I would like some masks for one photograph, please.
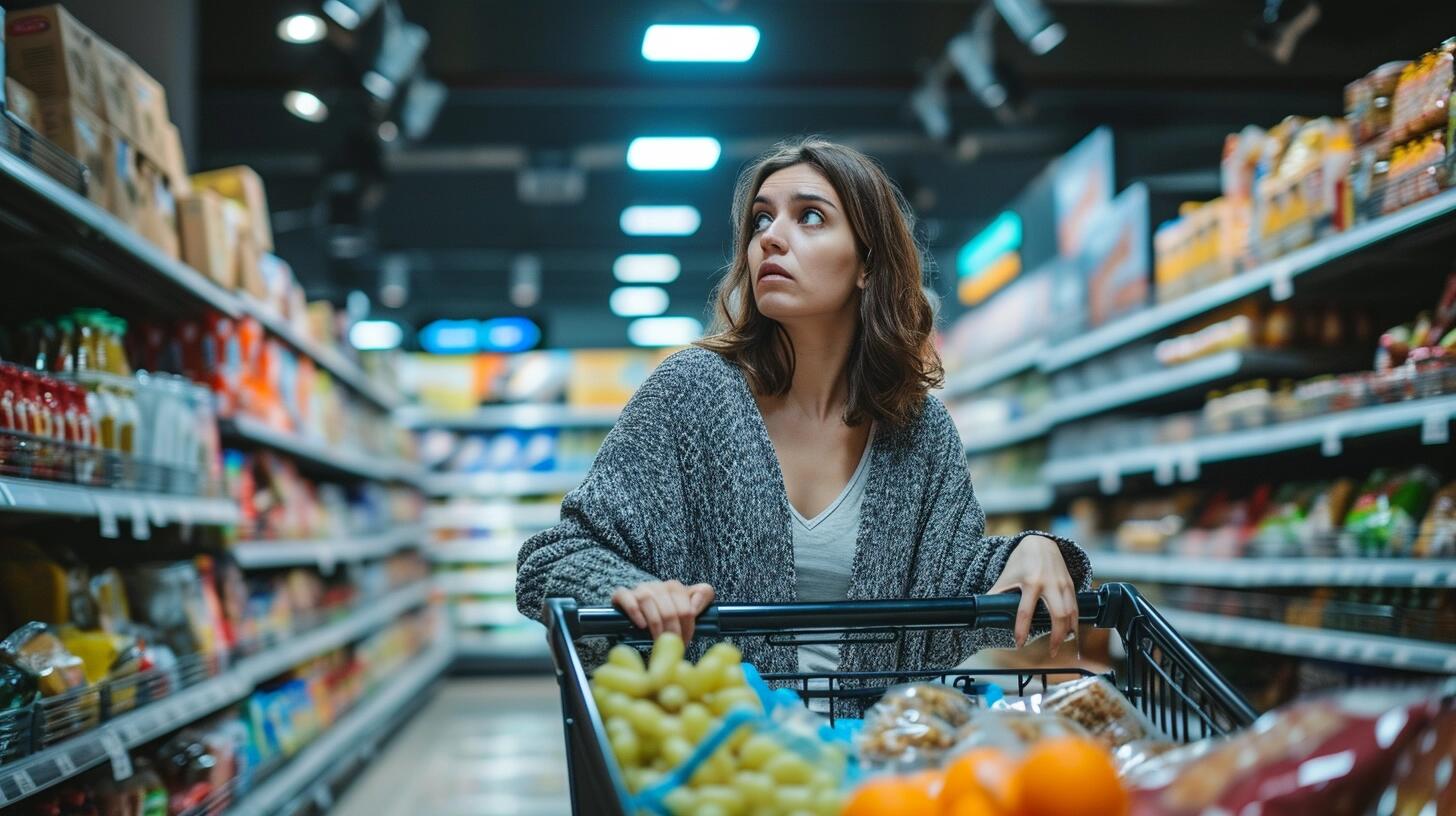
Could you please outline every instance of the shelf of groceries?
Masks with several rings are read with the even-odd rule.
[[[289,455],[299,462],[332,473],[381,482],[419,483],[423,475],[416,466],[404,460],[393,459],[389,454],[378,455],[340,447],[326,440],[277,429],[245,415],[220,421],[220,431],[227,440],[261,446]]]
[[[1456,645],[1434,643],[1422,640],[1381,636],[1286,624],[1253,618],[1171,609],[1162,611],[1169,623],[1190,640],[1259,651],[1369,666],[1433,673],[1456,674]]]
[[[1426,588],[1456,588],[1456,558],[1353,557],[1207,557],[1148,552],[1091,551],[1090,555],[1095,574],[1104,579],[1137,582],[1168,583],[1240,588],[1259,587],[1311,587],[1334,586]]]
[[[328,652],[336,650],[391,625],[429,600],[430,582],[418,580],[372,598],[359,598],[351,607],[292,633],[276,636],[256,650],[233,659],[224,653],[184,657],[170,669],[147,669],[139,679],[116,679],[41,700],[37,713],[28,717],[24,709],[8,709],[0,725],[0,733],[7,738],[0,747],[0,805],[11,803],[61,783],[109,760],[118,779],[132,775],[128,749],[139,747],[248,697],[260,684]],[[59,722],[66,731],[56,736],[48,729]],[[28,753],[24,746],[31,742],[44,747]],[[60,682],[60,669],[51,682]],[[34,738],[27,731],[38,728]]]
[[[1137,310],[1077,336],[1052,344],[1037,340],[992,359],[947,374],[946,396],[961,397],[1032,369],[1049,374],[1118,350],[1137,341],[1265,291],[1282,301],[1292,296],[1292,282],[1299,276],[1374,249],[1388,249],[1413,232],[1451,226],[1456,210],[1456,188],[1319,240],[1286,255],[1168,301]],[[1134,384],[1152,395],[1200,384],[1193,372],[1209,371],[1208,379],[1215,379],[1213,364],[1208,364],[1179,376],[1152,377]],[[1075,415],[1085,415],[1085,409],[1059,408]]]
[[[425,541],[426,529],[421,525],[402,525],[381,533],[329,538],[282,540],[250,540],[236,542],[231,549],[232,555],[244,569],[259,569],[295,566],[317,566],[326,572],[332,571],[339,564],[357,563],[386,557],[402,550],[420,546]]]
[[[23,200],[27,206],[44,208],[44,214],[69,221],[71,229],[48,237],[67,241],[75,253],[87,256],[86,266],[103,268],[107,274],[118,277],[125,274],[133,287],[143,290],[161,289],[232,318],[250,317],[260,322],[270,332],[381,409],[393,409],[403,402],[396,390],[374,381],[360,365],[286,320],[273,305],[227,289],[178,258],[173,257],[146,240],[130,226],[79,193],[69,189],[30,164],[0,146],[0,187],[25,189],[26,198],[5,197],[10,201]]]

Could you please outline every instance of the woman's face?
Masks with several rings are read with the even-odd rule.
[[[779,170],[765,179],[753,203],[750,222],[752,233],[746,255],[756,303],[762,314],[778,322],[841,314],[853,306],[854,293],[865,286],[864,269],[856,247],[854,234],[837,192],[825,177],[810,166],[801,164]]]

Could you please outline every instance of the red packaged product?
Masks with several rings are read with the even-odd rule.
[[[1456,694],[1456,685],[1389,689],[1357,689],[1295,702],[1265,715],[1246,730],[1223,739],[1197,742],[1136,767],[1126,779],[1132,794],[1131,816],[1194,816],[1209,813],[1257,813],[1261,816],[1292,816],[1317,813],[1323,816],[1362,816],[1379,799],[1399,755],[1436,717],[1443,702]]]

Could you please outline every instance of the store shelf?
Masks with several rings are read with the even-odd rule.
[[[1039,361],[1046,350],[1044,341],[1034,341],[997,356],[991,360],[972,365],[960,371],[948,373],[942,395],[947,400],[966,396],[996,383],[1037,367]]]
[[[427,508],[425,517],[428,527],[436,530],[507,529],[534,530],[545,529],[556,524],[560,517],[560,504],[555,502],[523,504],[495,502],[488,503],[458,502]]]
[[[1249,587],[1347,586],[1353,587],[1456,588],[1456,559],[1378,558],[1264,558],[1218,559],[1204,557],[1104,552],[1090,552],[1094,571],[1100,580],[1122,580],[1204,586]]]
[[[428,551],[429,559],[438,564],[515,564],[520,549],[525,540],[524,536],[499,538],[459,539],[432,544]]]
[[[329,539],[241,541],[233,546],[232,553],[244,569],[256,569],[310,565],[316,565],[329,573],[338,563],[355,563],[385,557],[423,543],[427,530],[421,525],[411,525],[396,528],[379,534]]]
[[[314,361],[354,391],[387,411],[401,403],[400,397],[371,381],[357,364],[336,351],[306,338],[273,311],[251,299],[232,293],[193,268],[162,253],[128,225],[84,197],[68,189],[23,160],[0,147],[0,201],[16,204],[14,210],[29,226],[55,242],[65,256],[87,275],[130,297],[151,302],[161,308],[193,313],[209,308],[236,318],[245,314],[255,317],[272,333]]]
[[[1040,512],[1050,509],[1054,501],[1054,492],[1050,486],[1042,485],[1032,485],[1020,487],[977,489],[976,495],[984,512],[989,515]]]
[[[91,731],[0,768],[0,807],[56,784],[109,760],[112,756],[151,741],[246,697],[256,686],[305,661],[353,641],[390,622],[408,610],[423,603],[428,598],[429,582],[421,582],[394,592],[377,601],[361,605],[354,614],[281,642],[277,647],[242,660],[222,674],[132,712],[124,714]]]
[[[391,461],[332,446],[328,443],[273,429],[247,416],[219,421],[220,432],[227,439],[254,444],[287,454],[304,463],[339,474],[377,481],[417,482],[420,477],[419,469],[408,463]]]
[[[1409,428],[1421,428],[1423,437],[1443,442],[1449,433],[1448,423],[1456,413],[1456,396],[1440,397],[1344,411],[1317,418],[1276,424],[1267,427],[1211,436],[1180,444],[1159,445],[1091,456],[1048,461],[1043,470],[1044,479],[1053,486],[1100,480],[1106,493],[1116,492],[1120,476],[1150,472],[1163,476],[1160,481],[1170,482],[1175,471],[1184,482],[1195,479],[1201,464],[1275,454],[1317,445],[1329,456],[1339,455],[1342,440]]]
[[[238,505],[226,499],[142,493],[24,479],[0,477],[0,512],[100,518],[105,526],[121,519],[131,519],[133,525],[162,526],[170,524],[222,526],[236,524],[240,517]]]
[[[1044,436],[1049,432],[1051,426],[1045,413],[1040,412],[1009,423],[996,430],[962,438],[965,451],[968,455],[974,455],[1021,443]]]
[[[1171,625],[1184,636],[1193,641],[1286,655],[1405,670],[1456,674],[1456,645],[1296,626],[1263,620],[1163,609],[1162,613]]]
[[[557,404],[486,405],[472,412],[452,413],[426,410],[418,406],[407,406],[396,411],[396,419],[406,427],[417,428],[439,427],[465,431],[488,431],[505,429],[578,428],[604,429],[612,427],[620,413],[620,408],[586,408]]]
[[[476,601],[472,602],[458,602],[453,605],[453,619],[457,626],[470,627],[484,627],[505,628],[516,627],[532,621],[517,610],[514,601]]]
[[[310,797],[310,786],[333,767],[353,762],[373,749],[402,712],[419,701],[436,680],[442,675],[452,659],[452,650],[447,642],[411,660],[399,674],[381,682],[374,691],[293,757],[280,769],[255,789],[238,800],[228,812],[232,816],[269,816],[284,810],[289,803]]]
[[[1212,383],[1229,378],[1268,377],[1306,375],[1330,370],[1330,366],[1316,364],[1295,354],[1255,351],[1228,351],[1176,366],[1157,370],[1085,391],[1073,397],[1056,399],[1045,409],[1049,426],[1061,424],[1138,403],[1188,392],[1200,392]]]
[[[473,473],[457,474],[435,474],[426,479],[426,490],[430,495],[438,497],[453,497],[465,495],[484,497],[522,496],[563,494],[575,488],[586,476],[585,472],[566,471],[560,472]]]
[[[13,214],[35,232],[88,277],[122,293],[165,309],[182,307],[181,311],[194,314],[208,308],[235,317],[242,313],[242,305],[234,295],[198,271],[162,253],[125,223],[8,151],[0,147],[0,200],[6,213]]]
[[[453,596],[489,595],[513,594],[515,590],[516,578],[516,571],[514,563],[506,566],[472,570],[437,573],[436,578],[437,585],[445,594]]]
[[[1268,288],[1277,298],[1288,296],[1297,277],[1444,218],[1456,211],[1456,189],[1329,237],[1270,262],[1173,301],[1148,308],[1049,348],[1039,359],[1042,371],[1053,372],[1120,348],[1134,341]]]
[[[393,410],[403,402],[400,396],[372,381],[358,364],[335,349],[323,345],[298,331],[295,327],[269,307],[247,296],[239,296],[242,310],[256,319],[270,332],[300,353],[310,358],[318,365],[353,391],[378,407],[387,410]]]

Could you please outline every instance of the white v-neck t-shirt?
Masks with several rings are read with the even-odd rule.
[[[859,523],[874,436],[873,426],[860,461],[840,495],[813,519],[807,519],[791,505],[797,597],[799,601],[829,602],[846,600],[856,548]],[[809,645],[798,648],[800,671],[820,673],[838,671],[839,647],[830,645]]]

